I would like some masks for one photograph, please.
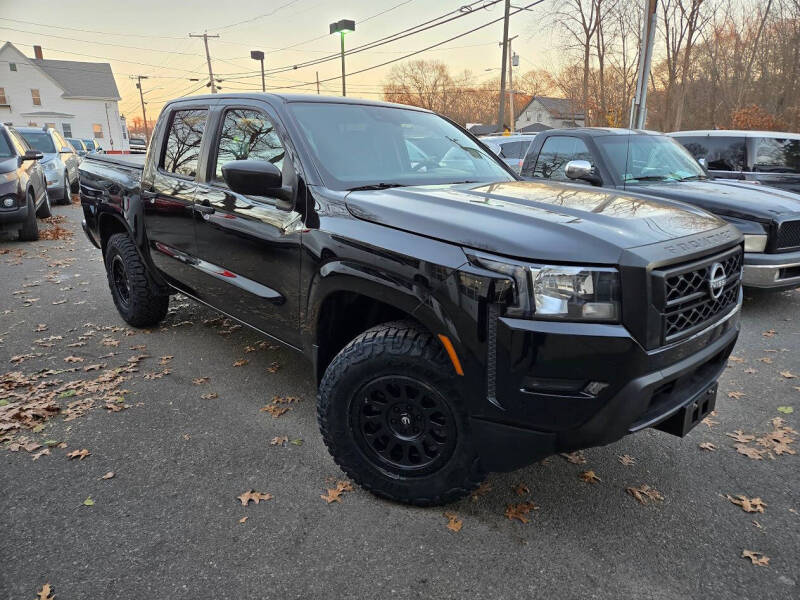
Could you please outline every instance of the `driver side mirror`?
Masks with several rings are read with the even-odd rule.
[[[595,168],[589,161],[583,160],[572,160],[567,163],[565,167],[565,174],[567,178],[575,180],[582,180],[594,185],[602,185],[602,179],[597,173]]]
[[[21,162],[30,161],[37,161],[43,159],[43,153],[39,151],[35,150],[27,150],[21,158]]]
[[[273,196],[279,201],[275,204],[281,209],[290,210],[292,206],[292,188],[288,186],[282,186],[282,174],[279,168],[272,163],[260,160],[235,160],[222,165],[222,172],[224,180],[233,192],[244,195],[263,196]]]

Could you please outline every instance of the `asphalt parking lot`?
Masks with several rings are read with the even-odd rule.
[[[482,493],[445,508],[415,509],[382,501],[357,488],[329,503],[321,497],[345,479],[325,450],[317,430],[310,366],[302,359],[186,299],[174,298],[164,325],[151,331],[132,330],[118,317],[107,288],[101,257],[80,232],[80,207],[54,207],[64,229],[57,239],[23,244],[0,237],[0,415],[21,394],[34,403],[54,391],[25,428],[0,431],[0,598],[30,599],[48,582],[59,599],[232,598],[797,598],[800,594],[800,474],[796,444],[800,403],[800,291],[747,296],[744,307],[742,336],[721,382],[716,414],[683,440],[650,430],[570,458],[556,456],[517,472],[491,475]],[[647,484],[662,496],[642,504],[625,490]],[[508,506],[531,501],[526,523],[506,516]],[[244,507],[237,497],[250,490],[273,496]],[[748,512],[725,496],[762,499]]]

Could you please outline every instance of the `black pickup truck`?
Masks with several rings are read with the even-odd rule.
[[[488,471],[515,469],[547,455],[611,442],[649,426],[683,436],[715,407],[716,382],[738,337],[741,300],[742,234],[733,226],[692,206],[570,184],[524,183],[482,143],[451,122],[424,109],[350,99],[252,93],[185,98],[168,103],[159,118],[143,167],[109,157],[87,157],[81,167],[81,198],[88,238],[103,252],[112,296],[121,316],[132,326],[152,326],[165,316],[170,294],[179,290],[309,357],[318,386],[318,420],[326,445],[341,468],[364,488],[387,498],[422,505],[451,502],[478,486]]]
[[[735,225],[744,235],[744,261],[743,284],[748,287],[782,290],[800,287],[800,195],[784,190],[750,183],[716,180],[699,164],[685,148],[671,137],[648,131],[596,127],[552,130],[537,134],[526,155],[521,171],[523,178],[557,181],[577,181],[595,186],[645,194],[656,198],[682,201],[696,205]]]

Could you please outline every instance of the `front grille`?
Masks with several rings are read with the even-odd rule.
[[[776,250],[787,249],[796,247],[800,247],[800,220],[796,220],[782,223],[778,231],[776,243]]]
[[[711,323],[717,316],[727,312],[738,300],[742,268],[742,249],[738,247],[725,252],[688,263],[659,270],[653,270],[654,284],[654,303],[661,316],[661,343],[670,343],[690,335]],[[717,263],[721,264],[725,274],[725,281],[718,297],[714,297],[710,283],[712,267]]]

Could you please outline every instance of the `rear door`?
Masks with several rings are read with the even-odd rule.
[[[209,161],[195,195],[195,222],[198,268],[203,275],[203,285],[198,287],[199,299],[289,344],[299,345],[299,283],[302,216],[295,208],[296,198],[292,196],[291,208],[287,208],[284,201],[269,195],[247,196],[231,191],[222,177],[222,166],[230,161],[247,159],[269,161],[283,170],[283,186],[297,190],[297,173],[299,169],[283,129],[274,112],[261,103],[221,107],[215,111],[213,144],[209,150]]]
[[[193,254],[195,247],[194,214],[194,196],[197,189],[197,174],[200,169],[203,143],[209,111],[208,104],[181,104],[166,115],[166,131],[161,132],[162,140],[159,154],[153,157],[152,165],[147,165],[142,180],[142,188],[145,228],[153,262],[173,283],[194,295],[195,270]]]
[[[800,139],[765,136],[748,138],[748,149],[751,165],[757,180],[766,185],[777,187],[796,193],[800,193]]]

